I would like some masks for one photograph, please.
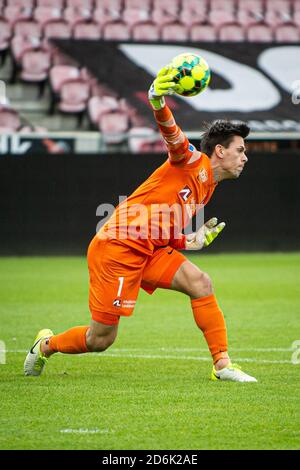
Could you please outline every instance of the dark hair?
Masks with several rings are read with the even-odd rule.
[[[230,121],[226,120],[217,120],[207,126],[201,138],[201,151],[208,155],[210,158],[213,153],[216,145],[220,144],[227,148],[230,144],[235,136],[240,136],[246,138],[250,132],[250,128],[246,123],[242,122],[234,123]]]

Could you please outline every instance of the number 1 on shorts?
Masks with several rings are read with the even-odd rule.
[[[120,297],[121,295],[122,290],[124,281],[124,277],[120,277],[118,278],[119,282],[119,287],[117,295],[117,297]]]

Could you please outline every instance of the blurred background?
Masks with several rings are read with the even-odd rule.
[[[216,242],[210,251],[287,251],[300,249],[299,196],[300,144],[300,0],[0,0],[0,255],[61,254],[84,254],[103,215],[97,208],[102,204],[117,204],[120,195],[127,196],[166,159],[166,149],[158,133],[152,113],[147,102],[147,91],[157,71],[179,53],[190,51],[203,56],[211,67],[212,77],[209,89],[195,98],[170,97],[168,101],[178,123],[195,145],[200,146],[202,124],[220,118],[246,121],[252,129],[247,144],[248,163],[241,178],[234,182],[226,182],[217,189],[213,199],[206,208],[207,218],[213,215],[228,223],[221,242]]]

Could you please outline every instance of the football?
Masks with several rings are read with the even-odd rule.
[[[194,96],[205,90],[209,83],[210,82],[211,74],[208,64],[202,57],[192,53],[183,53],[173,58],[171,62],[171,68],[177,71],[176,75],[173,77],[177,85],[175,92],[180,95],[187,97]]]

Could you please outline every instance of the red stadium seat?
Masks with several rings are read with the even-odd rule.
[[[44,28],[44,38],[47,40],[51,38],[56,38],[67,39],[71,37],[72,32],[71,27],[65,20],[61,19],[54,20],[52,19],[45,23]]]
[[[73,37],[76,39],[99,39],[101,36],[100,25],[97,23],[90,21],[80,21],[74,26],[73,31]]]
[[[106,144],[119,144],[125,140],[124,134],[128,132],[129,126],[129,120],[127,114],[122,112],[117,111],[115,112],[111,112],[102,114],[99,120],[99,129],[103,134],[103,138]]]
[[[24,52],[21,61],[22,69],[20,74],[20,78],[27,82],[34,83],[38,83],[45,82],[48,76],[48,72],[50,68],[51,64],[51,60],[50,53],[46,50],[42,48],[36,48],[38,49],[29,50]],[[42,93],[43,89],[41,86],[40,90],[40,94]]]
[[[191,27],[190,32],[190,37],[191,41],[208,41],[208,42],[217,40],[217,34],[216,30],[213,25],[208,25],[206,24],[202,25],[196,24]]]
[[[132,36],[133,40],[138,41],[155,41],[159,40],[160,36],[160,31],[157,25],[150,21],[146,22],[135,24],[132,29]]]
[[[235,14],[230,10],[211,10],[208,15],[208,19],[209,23],[217,27],[217,28],[224,24],[231,23],[235,22],[236,18],[235,19]]]
[[[141,8],[127,8],[123,10],[122,14],[122,18],[125,23],[132,27],[134,24],[146,21],[149,19],[149,12],[147,9]]]
[[[135,153],[142,153],[149,152],[153,151],[153,146],[154,142],[157,138],[156,133],[153,128],[145,127],[132,127],[128,132],[128,144],[130,152]]]
[[[73,66],[63,65],[56,65],[51,68],[49,75],[51,89],[56,93],[60,93],[61,88],[64,83],[73,79],[77,79],[80,77],[80,73],[79,69]]]
[[[239,42],[245,40],[245,33],[244,29],[240,24],[236,23],[231,23],[223,25],[222,25],[219,30],[219,40],[224,41],[235,41]]]
[[[41,24],[36,21],[31,19],[29,20],[19,20],[15,23],[14,30],[15,35],[30,38],[41,38],[42,33],[42,29]]]
[[[121,11],[123,0],[95,0],[95,4],[96,8],[105,8],[114,10],[119,11]]]
[[[93,11],[93,21],[97,22],[98,24],[102,26],[108,23],[112,23],[112,22],[121,20],[121,14],[119,10],[117,10],[106,8],[101,8],[98,8]]]
[[[259,22],[263,21],[264,17],[264,7],[263,0],[249,0],[245,2],[244,0],[240,0],[238,3],[238,7],[236,15],[238,22],[245,26]]]
[[[33,8],[35,1],[36,0],[6,0],[6,5],[9,6],[17,6],[29,8]]]
[[[166,24],[162,27],[161,32],[161,37],[163,41],[182,41],[184,42],[188,40],[189,33],[189,29],[184,25],[178,22],[173,22],[175,23]]]
[[[272,42],[273,40],[273,33],[271,28],[266,24],[260,23],[261,24],[256,24],[248,26],[247,35],[248,41],[253,42]]]
[[[235,8],[235,0],[210,0],[210,9],[214,11],[215,10],[229,11],[233,12]]]
[[[86,107],[89,97],[89,84],[81,79],[74,79],[63,83],[60,92],[60,96],[61,100],[58,105],[60,111],[67,113],[81,113],[85,111]]]
[[[130,30],[129,26],[125,23],[121,21],[117,21],[109,23],[108,23],[104,26],[102,35],[104,39],[109,40],[126,40],[130,39]]]
[[[14,25],[16,21],[20,20],[21,19],[27,19],[31,18],[32,14],[32,8],[18,5],[10,5],[12,6],[8,6],[3,9],[3,16],[9,21],[11,25]]]
[[[299,42],[300,38],[300,31],[296,24],[292,23],[288,23],[277,26],[277,27],[275,31],[275,40],[278,42]]]
[[[120,108],[119,104],[116,98],[109,96],[105,96],[101,97],[97,96],[94,96],[89,99],[88,106],[88,113],[92,123],[97,126],[100,118],[103,114],[119,110]]]
[[[207,10],[206,6],[201,7],[201,3],[199,9],[199,3],[192,2],[190,3],[184,3],[183,6],[182,10],[180,11],[179,18],[180,22],[188,26],[189,27],[194,24],[197,23],[203,23],[207,21]]]
[[[62,11],[58,8],[48,7],[44,7],[40,6],[42,7],[37,7],[34,11],[34,19],[43,25],[43,26],[51,20],[58,20],[63,17],[62,16]]]
[[[18,131],[21,125],[21,123],[19,115],[17,111],[13,109],[8,106],[2,105],[0,103],[0,134],[8,133],[12,133]]]
[[[22,57],[25,51],[32,50],[36,49],[41,47],[41,41],[39,38],[33,37],[14,36],[14,37],[11,42],[11,49],[12,55],[16,63],[20,63]]]
[[[149,12],[152,6],[152,0],[142,0],[144,1],[138,0],[124,0],[124,9],[129,9],[142,8],[148,10]]]
[[[64,11],[63,15],[65,19],[69,24],[74,25],[79,22],[86,20],[91,19],[92,12],[89,9],[80,7],[68,6]]]

